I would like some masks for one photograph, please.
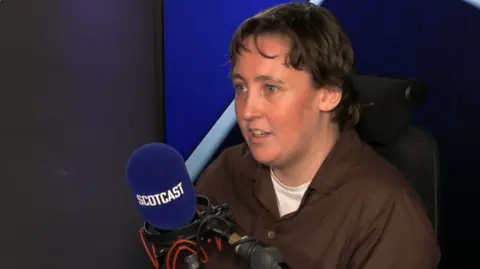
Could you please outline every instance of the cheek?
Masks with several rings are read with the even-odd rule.
[[[313,107],[313,102],[305,98],[294,98],[291,99],[297,102],[286,103],[282,106],[277,106],[277,108],[272,110],[270,116],[271,116],[269,120],[273,128],[277,129],[279,133],[279,139],[286,140],[283,142],[297,144],[302,142],[301,140],[309,136],[311,131],[315,128],[318,114]]]
[[[268,120],[272,127],[277,133],[279,137],[286,139],[296,139],[301,136],[301,133],[303,133],[305,119],[303,111],[300,107],[291,105],[290,106],[278,107],[271,110],[271,113],[269,113]]]

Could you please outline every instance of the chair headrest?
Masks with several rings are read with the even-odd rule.
[[[353,86],[358,91],[360,104],[362,105],[360,119],[356,126],[357,131],[362,139],[366,142],[372,144],[387,144],[393,141],[401,131],[404,128],[409,124],[413,110],[425,102],[428,94],[426,85],[414,80],[402,80],[365,75],[355,75],[352,80]]]

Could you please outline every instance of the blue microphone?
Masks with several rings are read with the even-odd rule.
[[[135,200],[137,201],[137,206],[145,221],[157,229],[166,230],[178,230],[188,224],[194,218],[197,204],[197,198],[182,156],[174,148],[162,143],[150,143],[139,148],[135,151],[127,162],[126,171],[126,178]]]

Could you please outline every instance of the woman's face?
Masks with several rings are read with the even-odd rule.
[[[306,153],[318,137],[320,131],[331,122],[331,113],[323,113],[330,112],[338,103],[338,92],[313,88],[310,75],[305,71],[300,71],[286,65],[288,53],[290,49],[288,40],[280,36],[259,36],[256,45],[252,38],[246,39],[244,44],[246,49],[241,52],[232,71],[232,79],[236,90],[235,97],[235,109],[237,120],[243,135],[255,159],[259,162],[267,165],[280,167],[286,165],[292,160]],[[259,53],[257,46],[264,54],[275,57],[266,58]]]

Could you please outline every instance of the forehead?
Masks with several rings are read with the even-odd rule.
[[[239,54],[236,57],[235,65],[233,69],[233,73],[248,74],[256,74],[260,73],[271,74],[278,74],[294,70],[286,65],[290,50],[290,46],[288,38],[282,36],[272,35],[261,35],[263,36],[249,37],[243,41],[243,45],[244,49],[241,49]]]

